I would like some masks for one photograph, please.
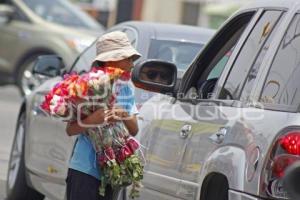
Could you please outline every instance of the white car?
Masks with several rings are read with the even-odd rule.
[[[9,163],[9,168],[7,182],[7,200],[41,200],[46,196],[54,200],[60,200],[65,199],[65,181],[69,164],[69,160],[74,146],[75,137],[68,137],[65,131],[65,123],[46,116],[44,112],[40,110],[40,105],[44,99],[44,95],[62,78],[62,71],[64,67],[63,60],[55,56],[44,56],[38,58],[34,72],[47,77],[49,79],[38,87],[28,96],[24,100],[21,107]],[[174,62],[178,64],[180,70],[184,70],[214,33],[213,30],[197,27],[174,25],[137,22],[127,22],[111,28],[108,31],[118,30],[127,33],[132,44],[143,56],[140,60],[151,58],[159,58]],[[95,42],[88,48],[77,58],[72,66],[64,66],[80,73],[89,70],[92,61],[96,54]],[[138,99],[139,106],[148,98],[147,91],[140,91],[135,95],[146,94]]]

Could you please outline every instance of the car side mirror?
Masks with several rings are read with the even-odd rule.
[[[173,95],[176,84],[177,76],[177,68],[175,64],[169,62],[158,60],[148,60],[137,64],[134,68],[132,75],[132,80],[136,87],[150,91],[164,94],[171,93],[172,93]]]
[[[66,68],[65,67],[62,58],[56,55],[41,55],[43,56],[38,56],[34,65],[33,69],[33,73],[36,74],[45,76],[50,77],[54,77],[62,75],[62,69]]]
[[[0,25],[2,22],[2,24],[10,22],[13,18],[15,11],[14,7],[7,5],[0,5]]]

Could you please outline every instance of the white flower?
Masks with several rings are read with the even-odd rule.
[[[94,78],[98,78],[105,75],[103,71],[99,70],[96,72],[91,72],[90,71],[89,76],[92,80]]]
[[[89,80],[88,83],[89,87],[91,87],[95,89],[95,90],[99,90],[101,86],[102,87],[106,87],[106,85],[110,83],[109,80],[110,82],[109,76],[105,75],[103,75],[103,76],[95,78]]]
[[[66,104],[63,97],[56,95],[54,95],[50,103],[50,111],[52,115],[54,114],[58,115],[63,116],[66,114],[67,109]]]

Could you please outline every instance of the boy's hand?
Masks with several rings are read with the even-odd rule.
[[[129,115],[123,108],[116,106],[111,109],[105,111],[104,113],[105,113],[104,117],[104,121],[110,123],[114,122],[128,119]]]
[[[98,125],[102,123],[103,123],[105,116],[104,112],[105,114],[105,112],[103,108],[101,108],[95,111],[85,119],[84,118],[83,123],[87,123],[89,125]]]

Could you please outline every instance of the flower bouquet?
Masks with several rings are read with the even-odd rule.
[[[63,80],[56,84],[52,90],[45,96],[45,99],[41,106],[42,109],[52,116],[61,118],[64,121],[70,122],[76,120],[81,123],[83,119],[93,112],[100,108],[109,109],[115,105],[117,96],[120,88],[120,81],[128,81],[130,77],[129,73],[117,68],[109,67],[104,68],[93,68],[90,72],[80,75],[75,73],[65,75]],[[132,185],[130,197],[134,198],[139,196],[139,190],[143,176],[143,166],[137,152],[141,145],[132,137],[130,137],[129,133],[122,121],[113,123],[102,123],[104,124],[89,127],[86,134],[91,141],[96,152],[98,162],[101,172],[101,184],[99,190],[100,195],[105,195],[105,187],[109,184],[115,189],[123,186]]]

